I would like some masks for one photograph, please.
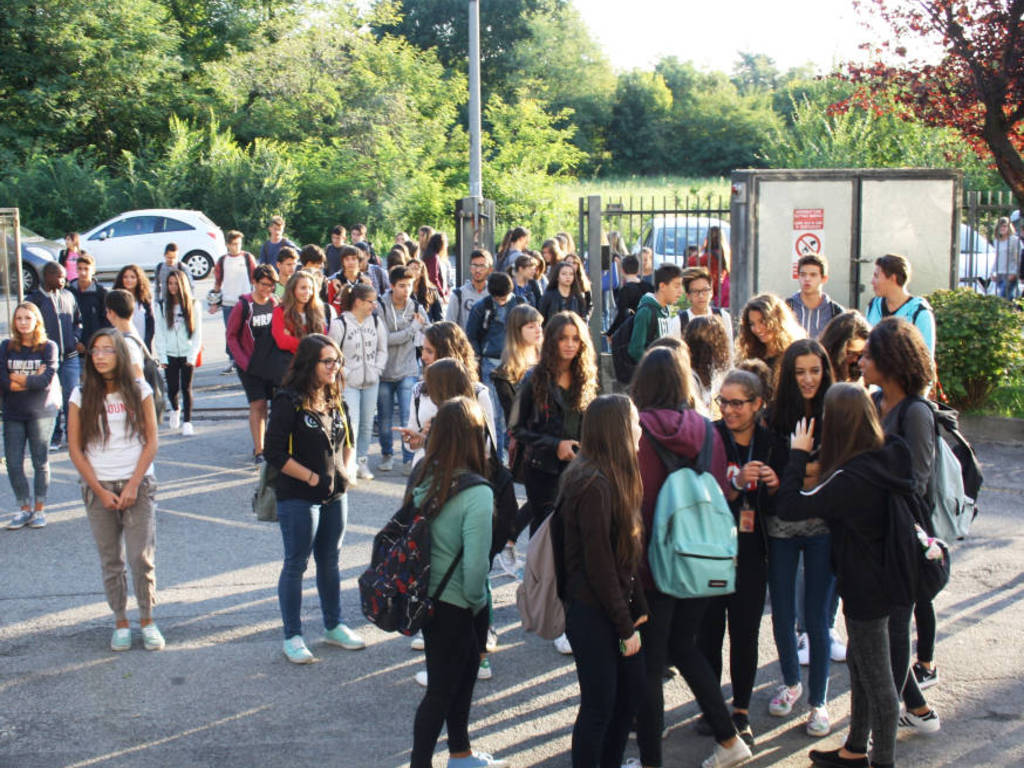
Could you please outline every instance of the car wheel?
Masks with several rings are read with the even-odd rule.
[[[212,271],[214,264],[213,258],[205,252],[199,251],[191,251],[182,259],[182,263],[190,272],[195,281],[202,280]]]
[[[23,294],[26,296],[37,289],[39,283],[38,276],[33,268],[27,264],[22,263],[22,280]]]

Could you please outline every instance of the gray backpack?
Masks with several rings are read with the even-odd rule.
[[[543,639],[553,640],[565,632],[565,614],[564,605],[558,594],[558,580],[555,548],[556,544],[552,529],[552,525],[561,526],[561,517],[557,508],[530,537],[522,581],[517,590],[516,601],[523,629],[528,632],[533,632]]]

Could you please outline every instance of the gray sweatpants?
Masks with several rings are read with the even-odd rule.
[[[851,690],[851,712],[849,732],[846,741],[846,748],[853,753],[866,753],[869,734],[873,740],[872,761],[884,764],[894,764],[894,752],[899,714],[899,699],[892,673],[889,645],[888,617],[863,621],[846,618],[848,640],[847,659]]]
[[[127,592],[126,557],[132,573],[135,594],[141,619],[150,619],[156,600],[156,592],[154,561],[155,547],[155,503],[156,481],[148,475],[141,482],[136,503],[126,510],[107,510],[91,488],[83,484],[82,489],[87,515],[99,554],[107,600],[118,622],[126,619]],[[102,486],[116,494],[120,493],[127,481],[99,481]]]

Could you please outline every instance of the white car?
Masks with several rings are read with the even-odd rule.
[[[672,263],[685,267],[687,247],[692,245],[700,249],[704,243],[710,228],[714,226],[720,227],[723,242],[728,244],[730,240],[730,224],[723,220],[698,213],[684,213],[654,217],[646,222],[641,231],[641,235],[634,247],[634,253],[639,253],[641,247],[649,247],[654,251],[653,264],[656,269],[663,263]]]
[[[991,280],[995,267],[995,248],[982,234],[965,223],[960,224],[960,253],[959,276],[960,286],[971,288],[977,292],[995,294],[995,283]]]
[[[195,280],[203,279],[211,272],[217,258],[227,251],[223,231],[200,211],[176,209],[145,209],[125,212],[82,234],[81,238],[83,249],[95,259],[98,273],[115,273],[127,264],[135,264],[150,272],[162,260],[166,245],[172,242],[177,243],[180,261],[191,273]]]

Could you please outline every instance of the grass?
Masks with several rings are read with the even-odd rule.
[[[997,388],[982,407],[972,412],[973,414],[1015,418],[1024,418],[1024,383],[1020,382],[1003,385]]]
[[[662,176],[656,177],[630,176],[623,177],[592,179],[581,179],[559,185],[559,189],[566,200],[575,205],[580,197],[591,195],[600,195],[607,200],[615,200],[632,197],[637,198],[682,198],[695,196],[705,199],[710,195],[716,198],[721,195],[727,206],[731,187],[729,179],[724,177],[704,177]]]

